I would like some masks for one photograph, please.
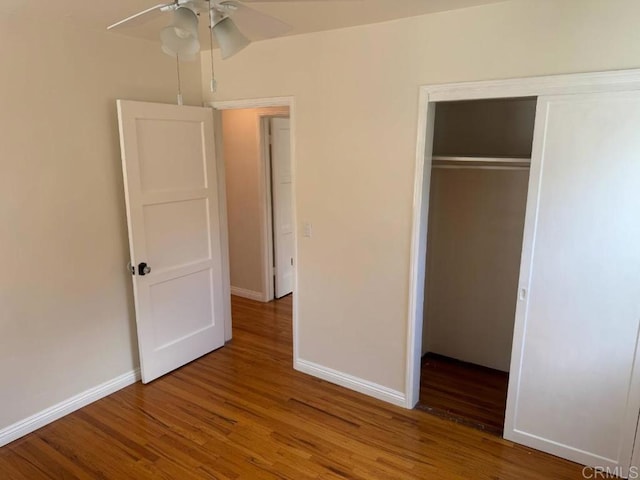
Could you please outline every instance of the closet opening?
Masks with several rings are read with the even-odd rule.
[[[536,96],[436,103],[429,195],[420,394],[418,408],[501,436],[503,432],[514,325],[536,107]]]

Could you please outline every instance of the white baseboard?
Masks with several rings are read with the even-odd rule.
[[[100,385],[91,388],[37,413],[29,417],[0,430],[0,447],[5,445],[50,423],[89,404],[113,393],[140,380],[140,371],[137,369],[119,376]]]
[[[253,300],[263,302],[265,301],[263,292],[254,291],[237,287],[231,286],[230,288],[231,294],[241,297]]]
[[[300,359],[294,360],[294,368],[299,371],[358,392],[392,404],[398,406],[406,408],[406,401],[405,394],[403,393],[375,383],[347,374],[315,363]]]

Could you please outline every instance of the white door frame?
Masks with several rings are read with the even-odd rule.
[[[225,168],[222,155],[222,130],[221,113],[213,108],[214,126],[214,132],[216,159],[216,165],[218,188],[218,204],[220,224],[220,234],[222,258],[223,294],[224,325],[225,329],[225,343],[232,339],[230,276],[228,232],[228,226],[226,194]]]
[[[640,89],[640,69],[510,79],[420,86],[419,91],[419,108],[414,180],[413,213],[410,261],[407,338],[406,376],[405,380],[406,398],[405,408],[412,408],[419,402],[425,271],[427,248],[427,224],[428,218],[433,126],[436,102],[463,100],[606,92]],[[514,348],[517,343],[521,346],[524,338],[514,337]],[[523,330],[516,326],[516,332]],[[520,347],[513,350],[520,351]],[[636,458],[640,458],[639,451]]]
[[[261,227],[263,240],[262,244],[263,250],[263,271],[265,288],[263,301],[267,302],[271,301],[275,298],[274,287],[274,277],[273,273],[274,263],[273,215],[271,170],[270,125],[270,115],[260,115],[259,118],[260,163],[262,172],[262,188],[259,196],[261,205],[260,209],[262,213]]]
[[[293,350],[294,358],[297,358],[298,347],[297,326],[298,312],[297,303],[298,281],[298,256],[297,243],[298,231],[297,227],[296,190],[295,106],[295,101],[293,96],[273,97],[210,102],[208,105],[219,111],[233,109],[249,109],[273,107],[288,107],[291,126],[291,158],[292,176],[294,231],[294,289],[293,304]],[[281,115],[264,114],[260,116],[261,168],[262,188],[259,197],[262,203],[262,228],[264,255],[263,254],[264,263],[263,267],[267,289],[267,301],[274,299],[274,289],[272,273],[273,265],[273,239],[271,213],[271,172],[267,161],[268,157],[268,140],[264,134],[263,128],[265,119]],[[232,329],[231,315],[229,315],[225,330],[230,333]],[[226,199],[224,203],[225,214],[222,218],[226,223]],[[224,169],[220,177],[224,183]],[[218,129],[221,122],[217,120]],[[226,188],[219,191],[225,192]],[[221,139],[221,134],[217,137]]]

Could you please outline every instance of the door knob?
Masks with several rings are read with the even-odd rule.
[[[138,274],[141,276],[143,276],[150,273],[151,272],[151,268],[144,262],[143,262],[138,265]]]

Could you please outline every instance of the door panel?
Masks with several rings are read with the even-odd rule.
[[[635,362],[640,322],[640,195],[640,92],[544,97],[539,98],[521,271],[505,432],[506,438],[588,465],[628,469],[640,402]]]
[[[292,173],[290,151],[290,122],[288,118],[272,118],[271,123],[272,153],[272,179],[274,250],[274,261],[276,269],[275,282],[275,298],[281,298],[293,291],[293,272],[294,230],[293,207]]]
[[[180,202],[176,202],[144,206],[145,231],[147,236],[148,253],[147,258],[157,271],[178,265],[206,260],[211,254],[208,219],[207,199],[196,199]]]
[[[154,343],[160,348],[169,345],[179,339],[213,326],[213,299],[211,294],[213,287],[210,270],[203,270],[166,281],[153,284],[150,288],[151,303],[154,307],[155,312],[154,325]],[[182,315],[187,310],[191,315]],[[176,323],[176,317],[182,320]]]
[[[138,140],[141,187],[142,193],[148,193],[160,191],[179,191],[184,189],[205,188],[207,184],[205,152],[203,148],[203,133],[201,123],[196,121],[191,122],[185,121],[150,119],[136,119],[136,129]],[[158,168],[157,158],[182,158],[181,162],[164,162],[162,168]]]
[[[224,345],[224,310],[220,222],[213,131],[213,117],[211,109],[124,101],[118,101],[124,178],[132,265],[147,263],[152,270],[146,275],[135,274],[133,278],[140,357],[143,382],[147,382]]]

